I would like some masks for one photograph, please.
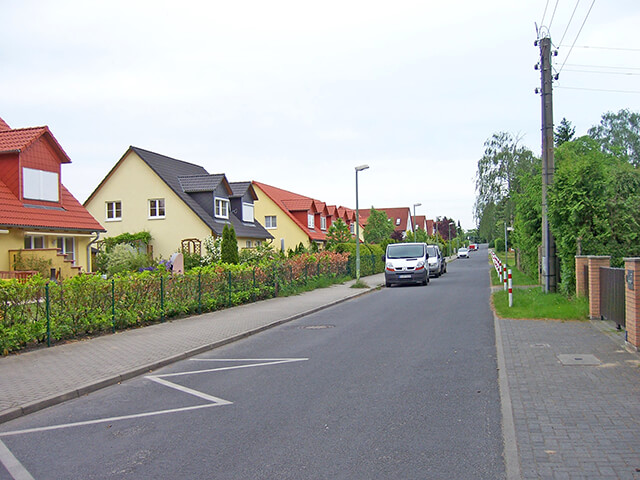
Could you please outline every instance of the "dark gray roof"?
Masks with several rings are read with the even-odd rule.
[[[251,181],[246,182],[230,182],[229,184],[232,190],[231,198],[239,197],[243,197],[248,191],[253,199],[257,201],[258,197],[256,194]]]
[[[229,221],[215,218],[212,212],[207,212],[188,192],[183,189],[183,182],[193,187],[199,182],[195,179],[203,179],[202,186],[207,178],[212,186],[214,177],[218,179],[216,186],[223,182],[229,185],[224,174],[210,175],[203,167],[169,157],[139,148],[131,146],[130,150],[134,151],[174,192],[186,205],[190,207],[207,226],[218,236],[222,235],[224,225],[229,223],[233,225],[237,238],[273,239],[272,235],[257,221],[252,224],[243,222],[230,212]],[[202,192],[213,191],[215,187],[197,190],[191,190],[191,192]]]
[[[184,192],[189,193],[214,191],[226,177],[222,173],[217,175],[206,175],[184,176],[179,176],[178,178]]]

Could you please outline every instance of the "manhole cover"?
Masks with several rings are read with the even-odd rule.
[[[335,326],[333,325],[307,325],[309,326],[304,326],[301,328],[306,329],[316,330],[332,328]]]
[[[563,365],[581,365],[594,366],[601,365],[601,361],[593,355],[589,354],[559,354],[557,356],[560,361]]]

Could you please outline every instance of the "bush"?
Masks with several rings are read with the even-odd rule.
[[[129,244],[122,243],[116,245],[111,249],[110,253],[106,254],[106,271],[109,276],[121,273],[137,271],[146,267],[151,267],[153,262],[146,254],[140,252]]]

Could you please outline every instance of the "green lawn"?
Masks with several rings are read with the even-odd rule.
[[[513,289],[513,307],[508,307],[508,291],[499,291],[492,294],[493,304],[497,315],[502,318],[525,319],[546,319],[569,320],[587,320],[589,316],[588,300],[584,298],[577,298],[569,299],[562,294],[554,293],[545,294],[540,287],[522,289]]]
[[[512,286],[537,285],[537,280],[530,277],[519,270],[515,268],[515,260],[511,258],[509,259],[508,268],[512,268]],[[489,262],[491,266],[491,284],[494,286],[501,285],[502,281],[500,280],[491,260],[490,258]],[[504,262],[504,252],[501,257],[499,254],[498,256]]]

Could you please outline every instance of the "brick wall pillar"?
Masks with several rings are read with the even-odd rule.
[[[589,282],[589,314],[591,319],[601,319],[600,302],[600,267],[610,267],[610,256],[588,256]]]
[[[588,285],[585,281],[584,271],[584,267],[588,264],[588,257],[580,255],[575,257],[575,261],[576,295],[578,297],[586,297],[588,290]]]
[[[627,343],[638,351],[640,343],[640,258],[625,258],[625,300],[626,304],[625,309],[625,316],[627,336]]]

